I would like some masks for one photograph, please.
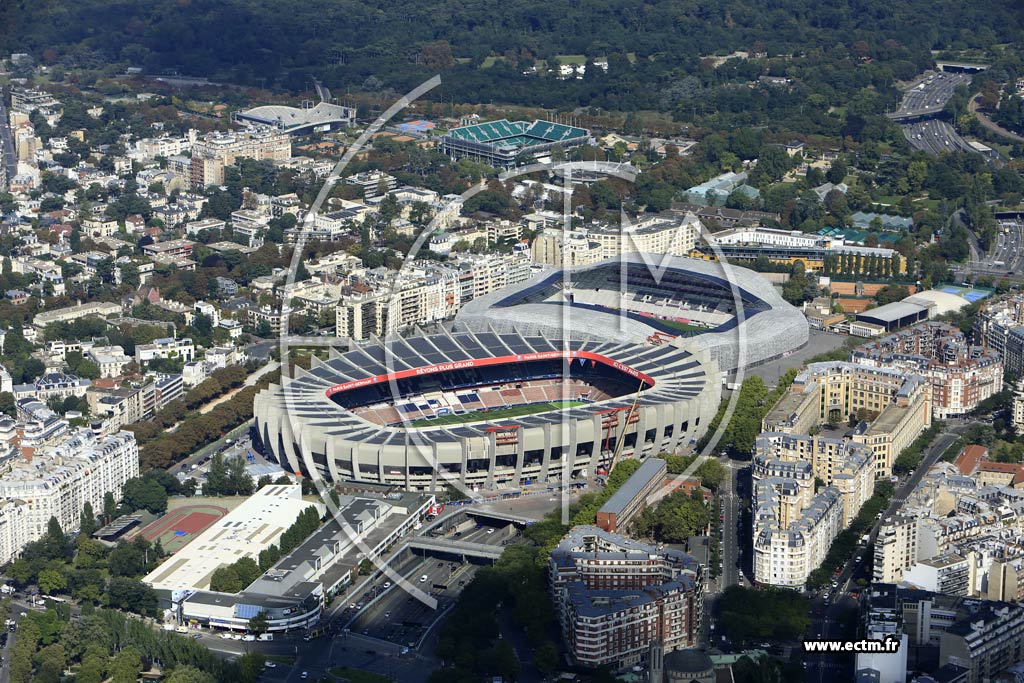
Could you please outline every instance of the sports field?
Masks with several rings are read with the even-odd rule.
[[[154,542],[159,539],[165,551],[169,553],[173,553],[179,550],[219,519],[225,516],[229,511],[225,508],[213,505],[200,504],[187,506],[170,511],[141,530],[141,535],[149,541]]]
[[[564,401],[537,403],[487,410],[481,410],[460,414],[445,414],[432,419],[419,419],[408,424],[413,427],[419,427],[460,424],[472,422],[487,421],[494,421],[577,406],[586,404],[582,401],[570,400]]]

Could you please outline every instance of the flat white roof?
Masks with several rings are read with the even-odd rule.
[[[303,510],[316,504],[302,500],[300,485],[273,485],[265,486],[170,557],[143,579],[155,589],[181,590],[188,589],[209,589],[211,576],[217,568],[233,563],[244,556],[257,559],[260,552],[278,541],[281,535],[296,519]]]

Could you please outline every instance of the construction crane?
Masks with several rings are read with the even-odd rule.
[[[616,442],[616,447],[607,469],[610,474],[614,467],[621,452],[623,445],[626,429],[635,411],[639,401],[640,395],[647,383],[641,380],[632,404],[628,410],[623,425],[622,430]]]

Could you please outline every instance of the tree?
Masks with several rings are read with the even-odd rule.
[[[838,184],[843,182],[848,172],[848,168],[846,163],[842,158],[838,158],[833,162],[826,175],[828,181],[834,184]]]
[[[165,683],[216,683],[216,679],[211,675],[202,671],[194,666],[186,665],[179,665],[174,668],[167,677],[163,679]],[[76,677],[76,683],[78,683],[78,677]]]
[[[248,632],[256,634],[262,634],[268,631],[269,625],[265,610],[260,610],[257,614],[250,618],[248,625]]]
[[[167,510],[167,492],[160,484],[150,477],[136,477],[126,481],[123,487],[123,499],[122,503],[127,512],[133,512],[137,510],[144,509],[154,514],[161,514]]]
[[[139,651],[133,647],[129,647],[120,651],[114,658],[110,665],[110,675],[112,683],[135,683],[137,680],[142,670],[142,660]]]
[[[41,592],[45,594],[53,594],[64,590],[67,585],[65,575],[60,571],[56,569],[45,569],[39,573],[37,581]]]
[[[108,524],[116,517],[117,503],[112,493],[108,491],[104,493],[103,506],[104,523]]]
[[[14,395],[10,392],[0,392],[0,412],[10,417],[16,417],[17,410]]]
[[[96,517],[90,502],[86,501],[83,506],[83,509],[80,516],[80,534],[89,537],[97,530]]]

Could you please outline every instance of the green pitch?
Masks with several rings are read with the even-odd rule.
[[[493,409],[486,411],[480,410],[462,414],[450,414],[442,415],[432,419],[419,419],[408,423],[412,427],[422,427],[459,424],[484,421],[495,422],[505,419],[584,405],[585,401],[572,400],[538,403]]]

